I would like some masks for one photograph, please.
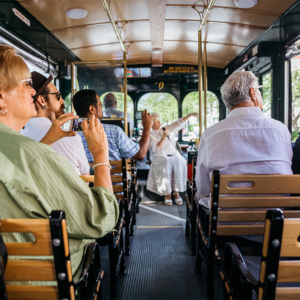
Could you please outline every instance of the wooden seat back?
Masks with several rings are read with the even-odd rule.
[[[258,295],[258,299],[282,299],[286,300],[293,299],[300,299],[300,219],[298,218],[292,219],[286,218],[286,210],[283,214],[281,210],[275,211],[268,211],[266,218],[262,256],[260,271]],[[282,287],[278,286],[278,283],[283,283],[288,284],[289,287]]]
[[[128,196],[127,197],[128,192],[127,183],[127,166],[128,164],[124,158],[121,159],[123,160],[117,161],[111,161],[109,162],[112,168],[111,169],[110,173],[113,186],[113,190],[117,200],[122,201],[127,200]],[[94,182],[94,175],[81,175],[80,177],[86,182]]]
[[[218,171],[214,171],[212,179],[211,194],[211,198],[210,227],[209,232],[220,236],[225,235],[263,235],[264,231],[264,223],[267,209],[300,207],[300,196],[292,196],[292,194],[300,194],[300,175],[220,175]],[[285,210],[285,218],[300,218],[300,210]],[[253,186],[249,187],[233,187],[233,183],[246,183]],[[262,222],[262,224],[253,224],[241,225],[240,222]],[[230,225],[218,224],[218,222],[230,222]]]
[[[25,282],[22,285],[16,284],[7,285],[7,289],[8,299],[60,299],[65,298],[75,300],[73,277],[72,273],[66,223],[64,212],[60,211],[52,211],[50,219],[9,219],[1,221],[1,233],[31,233],[35,238],[35,242],[13,243],[6,243],[7,250],[9,257],[6,268],[5,277],[5,281],[20,282]],[[44,281],[57,282],[57,287],[50,284],[48,286],[26,285],[27,281]],[[27,256],[28,259],[24,258],[15,260],[11,259],[11,256]],[[54,259],[38,259],[39,256],[54,256]]]
[[[258,261],[252,257],[243,258],[237,246],[233,243],[226,244],[224,254],[224,260],[222,270],[220,274],[223,281],[224,291],[224,298],[239,299],[253,299],[253,289],[257,292],[257,299],[262,300],[272,299],[281,300],[285,300],[300,299],[300,218],[286,218],[286,211],[283,212],[279,209],[268,211],[265,219],[264,236],[261,259],[257,268],[259,269],[258,278],[255,276],[252,264],[256,265]]]

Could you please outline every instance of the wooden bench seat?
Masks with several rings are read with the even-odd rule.
[[[292,194],[300,194],[300,175],[220,175],[218,171],[214,171],[212,177],[210,206],[210,210],[208,210],[197,203],[197,215],[196,220],[198,233],[197,242],[197,253],[195,270],[197,274],[202,275],[201,269],[202,263],[207,263],[207,299],[214,299],[214,269],[215,249],[222,247],[227,242],[234,242],[241,246],[260,246],[259,240],[254,241],[250,236],[261,236],[261,242],[264,231],[264,223],[267,210],[279,208],[296,208],[296,210],[285,211],[286,217],[300,218],[300,202],[300,197]],[[252,182],[252,187],[233,187],[233,183],[240,183],[242,182]]]

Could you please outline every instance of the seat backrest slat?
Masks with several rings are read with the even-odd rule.
[[[123,185],[113,185],[113,189],[114,193],[122,193],[123,191]]]
[[[118,161],[111,161],[109,162],[112,167],[112,169],[110,171],[111,175],[112,174],[122,173],[123,172],[122,167],[122,160]]]
[[[245,235],[250,235],[254,236],[259,235],[263,235],[264,231],[264,225],[218,225],[217,228],[217,235],[220,236],[226,236]]]
[[[121,175],[111,175],[112,184],[113,183],[123,183],[123,176]]]
[[[300,257],[299,260],[295,261],[279,261],[279,266],[277,278],[277,282],[300,282]]]
[[[300,175],[221,175],[220,179],[220,183],[219,192],[221,194],[299,194],[299,189]],[[253,182],[253,186],[248,188],[242,187],[228,187],[228,182]]]
[[[300,257],[300,241],[299,243],[300,237],[300,219],[285,219],[284,221],[283,234],[282,240],[281,251],[280,255],[283,257]]]
[[[298,288],[279,287],[278,287],[276,289],[276,293],[275,300],[299,300],[300,298],[300,289]]]
[[[264,222],[266,217],[266,214],[267,210],[261,210],[259,211],[219,211],[218,214],[218,221],[221,222]],[[300,211],[298,210],[296,211],[293,210],[289,211],[284,211],[284,214],[285,218],[300,218]]]
[[[8,260],[5,276],[6,281],[56,281],[57,279],[56,277],[54,261],[44,260]]]
[[[7,285],[7,291],[8,299],[24,299],[28,300],[33,299],[37,299],[48,300],[59,299],[58,288],[57,286],[44,286],[24,285]]]
[[[1,221],[1,232],[16,233],[31,233],[35,236],[36,240],[34,243],[29,242],[23,243],[6,243],[7,250],[9,255],[37,256],[46,256],[53,255],[52,246],[51,236],[49,224],[49,219],[8,219]]]
[[[266,197],[219,197],[219,203],[218,207],[221,208],[267,208],[290,207],[300,207],[300,197],[283,197],[270,196]],[[300,185],[299,188],[300,190]]]

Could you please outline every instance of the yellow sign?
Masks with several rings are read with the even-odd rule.
[[[167,74],[174,73],[178,73],[187,74],[196,73],[199,71],[193,66],[177,66],[179,67],[173,66],[175,67],[169,67],[169,69],[168,70],[164,70],[165,75],[167,72]]]

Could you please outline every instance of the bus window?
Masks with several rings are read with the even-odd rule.
[[[162,125],[166,124],[170,124],[178,119],[178,105],[177,101],[173,95],[166,93],[150,93],[143,95],[140,99],[138,103],[138,111],[146,109],[150,113],[155,112],[159,113],[161,120],[160,120]],[[138,127],[142,127],[141,121],[138,121]],[[175,139],[178,139],[178,133],[174,134]]]
[[[297,139],[299,131],[300,131],[300,56],[298,56],[292,59],[291,60],[291,64],[292,92],[292,141],[294,141]]]
[[[104,103],[104,99],[107,94],[110,93],[114,94],[116,98],[117,102],[117,109],[124,112],[124,93],[120,92],[107,92],[103,94],[100,97],[101,102]],[[134,109],[133,102],[130,96],[127,95],[127,111],[134,121]],[[131,129],[133,129],[132,127]]]
[[[266,117],[271,117],[271,106],[272,88],[272,77],[271,73],[267,73],[269,74],[264,75],[262,80],[263,86],[263,111]]]
[[[215,94],[209,91],[207,93],[207,128],[215,124],[219,121],[219,101]],[[191,92],[184,98],[182,106],[183,116],[187,115],[194,112],[199,112],[199,92]],[[195,118],[196,117],[191,117],[186,123],[185,128],[183,131],[183,141],[189,141],[193,138],[199,138],[199,119]]]

